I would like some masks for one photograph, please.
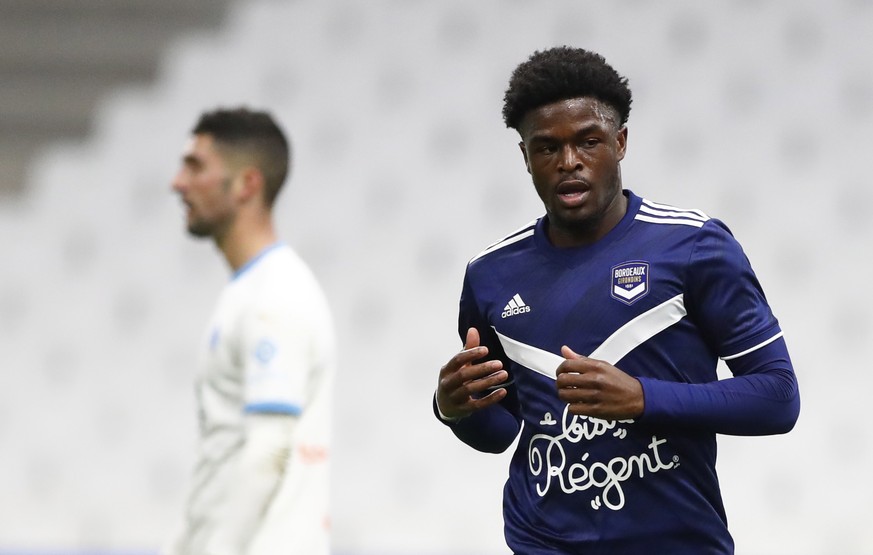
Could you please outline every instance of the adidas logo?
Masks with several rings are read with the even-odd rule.
[[[504,318],[524,313],[530,312],[531,308],[525,304],[519,294],[515,294],[509,301],[502,312],[501,317]]]

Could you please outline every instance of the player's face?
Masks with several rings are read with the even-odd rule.
[[[231,191],[232,173],[216,148],[212,135],[198,134],[193,137],[186,146],[182,160],[182,164],[172,183],[172,188],[181,198],[187,209],[187,229],[193,235],[199,237],[220,237],[232,222],[235,214],[235,207]]]
[[[620,221],[626,210],[626,200],[622,193],[619,162],[623,159],[626,150],[627,128],[619,126],[617,113],[610,106],[594,98],[584,97],[555,102],[530,111],[524,117],[519,128],[522,139],[520,146],[537,192],[544,204],[549,220],[549,237],[556,246],[563,247],[589,244],[601,238]]]

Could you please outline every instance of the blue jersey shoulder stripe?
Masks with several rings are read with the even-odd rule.
[[[710,220],[709,216],[700,210],[696,209],[679,208],[669,205],[653,202],[646,199],[642,199],[642,203],[640,209],[641,211],[656,215],[673,215],[686,217],[703,221]]]
[[[655,217],[638,214],[634,218],[635,220],[655,224],[678,225],[683,225],[701,228],[705,222],[692,219],[686,219],[674,217]]]
[[[639,211],[635,216],[635,220],[656,224],[683,225],[701,228],[704,223],[710,219],[706,214],[699,210],[678,208],[667,205],[656,203],[643,199]]]
[[[699,210],[695,209],[690,209],[678,208],[668,205],[653,202],[643,198],[638,212],[634,217],[635,220],[654,224],[683,225],[700,228],[706,222],[710,219],[706,214]]]

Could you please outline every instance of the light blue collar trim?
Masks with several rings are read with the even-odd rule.
[[[267,401],[267,402],[248,403],[244,408],[244,413],[249,414],[282,414],[294,416],[300,416],[303,411],[301,406],[292,403],[279,401]]]
[[[282,241],[277,241],[277,242],[266,247],[249,260],[233,273],[231,277],[231,281],[235,280],[248,271],[270,252],[285,245]]]

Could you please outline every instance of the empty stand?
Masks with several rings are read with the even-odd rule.
[[[720,439],[720,473],[732,531],[741,554],[870,555],[873,442],[864,422],[871,379],[865,347],[873,341],[871,297],[863,289],[872,270],[873,221],[864,214],[873,197],[866,165],[873,122],[873,3],[863,0],[776,2],[595,2],[265,0],[230,4],[226,14],[204,1],[77,2],[77,9],[50,0],[0,0],[0,67],[18,77],[0,83],[0,124],[13,132],[13,160],[51,134],[78,138],[41,149],[15,202],[0,202],[0,351],[4,367],[0,379],[0,547],[154,549],[168,536],[180,510],[191,463],[195,421],[192,387],[197,342],[227,273],[213,246],[184,236],[181,207],[168,188],[187,134],[202,109],[241,104],[271,109],[288,130],[294,147],[293,170],[276,210],[283,235],[311,264],[328,291],[342,341],[333,467],[335,544],[338,555],[504,554],[499,500],[509,458],[472,453],[433,420],[429,403],[439,366],[460,346],[455,319],[465,262],[483,247],[541,214],[513,133],[500,120],[502,94],[511,70],[534,50],[564,43],[599,50],[628,79],[635,94],[623,171],[625,186],[653,200],[702,210],[726,222],[745,247],[782,324],[799,376],[803,406],[798,427],[785,437]],[[39,16],[33,28],[59,41],[40,50],[35,32],[22,30]],[[57,65],[57,80],[43,84],[34,67]],[[179,31],[220,23],[215,32]],[[99,11],[104,25],[84,21]]]

